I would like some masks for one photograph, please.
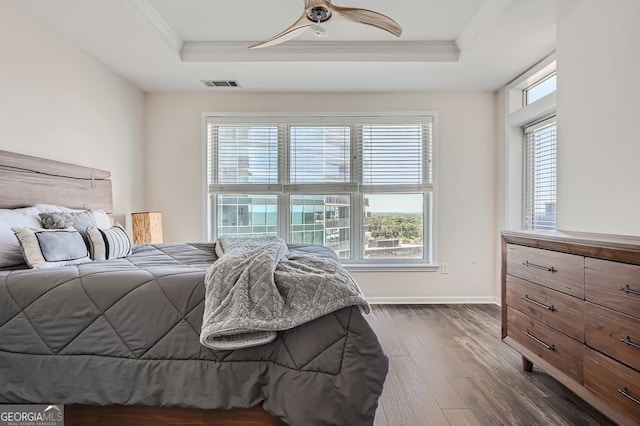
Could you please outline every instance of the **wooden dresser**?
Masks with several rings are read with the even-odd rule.
[[[531,372],[534,363],[618,424],[625,425],[640,425],[640,238],[589,234],[554,232],[502,232],[502,339],[522,354],[524,370]]]

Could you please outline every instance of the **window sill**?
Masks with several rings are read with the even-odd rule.
[[[378,263],[374,264],[343,264],[343,267],[350,272],[436,272],[440,270],[440,265],[430,264],[410,264],[388,263]]]

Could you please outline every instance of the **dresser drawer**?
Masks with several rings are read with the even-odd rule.
[[[621,263],[598,259],[586,258],[585,263],[585,283],[586,299],[601,305],[638,317],[640,317],[640,266]]]
[[[507,335],[539,356],[579,383],[583,383],[583,345],[571,338],[507,305]]]
[[[589,346],[609,355],[617,360],[634,368],[640,371],[640,319],[589,303],[585,305],[586,321],[586,341]]]
[[[572,337],[580,342],[584,342],[584,301],[566,294],[511,276],[507,275],[506,280],[506,300],[508,305]]]
[[[640,374],[632,369],[621,364],[589,348],[585,348],[585,356],[584,377],[585,387],[591,391],[617,411],[628,417],[635,422],[640,422]]]
[[[584,298],[584,258],[580,256],[512,244],[507,244],[506,262],[507,266],[507,274],[515,276],[580,298]]]

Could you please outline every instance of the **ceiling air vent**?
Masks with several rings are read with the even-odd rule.
[[[231,80],[201,80],[205,87],[240,87],[237,81]]]

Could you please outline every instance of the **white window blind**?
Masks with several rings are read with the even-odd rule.
[[[556,121],[553,117],[539,123],[525,128],[525,170],[524,225],[526,229],[541,230],[556,230]]]
[[[419,185],[431,183],[429,142],[431,138],[431,123],[416,125],[362,125],[362,184],[373,187],[377,185]]]
[[[277,126],[250,125],[215,125],[209,122],[208,129],[210,145],[209,156],[210,165],[209,170],[209,184],[274,184],[278,182],[278,140],[279,130]]]
[[[291,184],[321,183],[345,183],[351,181],[350,152],[351,141],[350,134],[351,126],[291,126],[289,131],[290,167],[289,180]]]

